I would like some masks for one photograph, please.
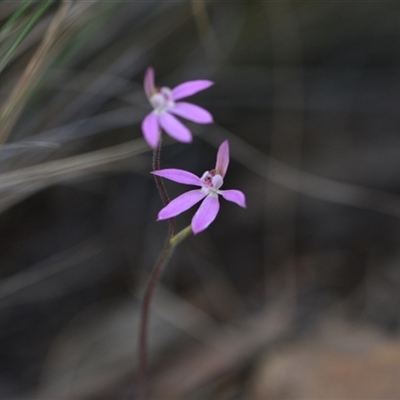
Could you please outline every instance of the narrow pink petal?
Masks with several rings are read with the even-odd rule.
[[[181,142],[187,143],[192,141],[192,135],[188,128],[187,128],[177,119],[172,115],[166,112],[159,116],[159,122],[161,126],[166,132],[168,134],[175,139]]]
[[[149,145],[149,146],[153,148],[153,149],[157,147],[159,141],[160,135],[160,131],[157,116],[152,112],[145,117],[141,125],[143,134],[145,139]]]
[[[213,222],[217,215],[219,210],[219,203],[218,196],[212,195],[208,195],[204,200],[195,214],[192,220],[192,228],[194,235],[204,230]]]
[[[178,183],[186,184],[191,185],[202,186],[201,182],[199,177],[190,172],[184,170],[176,169],[164,169],[160,170],[152,171],[152,174],[163,177]]]
[[[154,71],[152,67],[148,67],[145,74],[144,81],[144,89],[146,94],[148,98],[150,98],[154,91],[155,87],[155,78]]]
[[[213,119],[212,115],[206,110],[196,105],[189,103],[183,102],[179,102],[169,111],[179,116],[187,119],[194,122],[204,124],[212,123]]]
[[[172,89],[172,94],[175,101],[192,95],[198,92],[206,89],[214,84],[214,82],[207,80],[196,80],[192,81],[188,81],[179,85]]]
[[[229,163],[229,145],[228,140],[225,140],[220,146],[218,150],[216,164],[216,168],[215,168],[220,174],[223,178],[225,176]]]
[[[206,195],[200,189],[196,189],[185,193],[179,196],[173,200],[166,206],[162,209],[160,211],[158,215],[158,220],[163,220],[171,218],[182,213],[190,208],[195,204],[203,199]]]
[[[238,190],[224,190],[217,193],[221,194],[221,196],[227,200],[235,203],[244,208],[246,208],[246,199],[244,193]]]

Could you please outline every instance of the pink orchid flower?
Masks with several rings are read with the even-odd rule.
[[[207,80],[200,80],[188,81],[181,84],[172,89],[165,87],[159,88],[155,87],[155,77],[153,68],[149,67],[145,73],[144,84],[144,89],[148,99],[154,110],[146,116],[142,123],[142,131],[145,139],[151,148],[156,148],[159,142],[161,132],[160,128],[176,140],[187,143],[192,141],[192,135],[189,129],[182,124],[173,114],[197,123],[204,124],[213,123],[213,116],[206,110],[196,105],[185,102],[175,102],[178,100],[190,96],[211,86],[214,82]]]
[[[195,235],[204,230],[213,222],[217,215],[219,210],[219,194],[227,200],[235,203],[244,208],[246,207],[245,195],[240,190],[220,190],[229,164],[229,145],[227,140],[220,145],[218,152],[215,169],[205,172],[200,178],[188,171],[177,169],[170,169],[156,170],[151,173],[179,183],[200,186],[200,189],[192,190],[181,195],[173,200],[158,213],[158,220],[165,220],[176,216],[187,210],[197,203],[203,201],[192,220],[192,230]]]

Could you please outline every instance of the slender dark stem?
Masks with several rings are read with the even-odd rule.
[[[166,206],[170,201],[170,199],[164,184],[163,180],[160,176],[154,175],[155,180],[156,184],[158,190],[164,206]],[[156,148],[153,153],[152,167],[152,171],[161,169],[160,163],[161,145],[162,147],[161,138]],[[169,232],[168,237],[169,239],[173,237],[176,229],[176,223],[175,218],[171,218],[168,220],[169,224]]]
[[[139,357],[138,388],[138,400],[145,400],[147,395],[147,361],[148,357],[147,352],[148,347],[147,343],[148,335],[148,329],[151,303],[156,289],[161,278],[164,269],[173,252],[175,246],[170,245],[169,237],[160,256],[150,276],[142,301],[141,316],[139,338],[139,351],[138,355]]]
[[[154,294],[166,266],[176,244],[171,244],[171,240],[174,236],[176,227],[175,217],[169,220],[169,231],[162,251],[152,271],[144,293],[141,309],[141,316],[139,332],[139,346],[138,355],[139,359],[138,372],[138,400],[145,400],[147,393],[147,376],[148,356],[147,352],[148,348],[147,342],[148,336],[148,329],[150,313],[150,309]],[[162,178],[154,174],[157,187],[164,206],[168,204],[170,200]],[[153,170],[159,170],[160,166],[161,138],[153,154],[153,161],[152,166]]]
[[[164,248],[155,265],[146,288],[143,299],[142,304],[139,339],[139,350],[138,354],[139,358],[138,387],[138,400],[145,400],[147,397],[147,348],[148,328],[151,302],[154,296],[155,291],[160,280],[163,272],[176,246],[185,239],[192,233],[191,224],[166,241]]]

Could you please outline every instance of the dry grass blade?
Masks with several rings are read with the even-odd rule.
[[[89,22],[94,20],[93,14],[90,9],[98,2],[81,2],[75,3],[70,0],[63,0],[60,4],[59,8],[52,19],[45,33],[41,43],[31,58],[16,86],[9,96],[2,108],[0,116],[1,127],[0,138],[0,144],[3,144],[7,139],[19,117],[32,91],[39,82],[49,67],[57,58],[68,43],[75,35],[83,30]]]
[[[29,89],[38,81],[39,77],[45,66],[46,61],[49,62],[49,59],[45,56],[48,54],[58,35],[57,34],[60,29],[69,9],[71,2],[70,0],[64,0],[61,4],[58,11],[54,17],[45,35],[41,44],[31,59],[18,83],[9,97],[2,109],[0,117],[1,125],[0,140],[0,144],[4,143],[7,139],[12,129],[22,110],[24,103],[24,99],[26,100]]]
[[[31,16],[27,17],[23,15],[26,9],[30,7],[31,0],[25,0],[17,9],[7,21],[2,28],[0,32],[0,39],[3,43],[0,49],[0,54],[1,58],[0,65],[0,74],[14,55],[18,48],[38,22],[47,9],[48,9],[54,0],[47,0],[40,3]]]
[[[4,191],[0,198],[0,213],[28,197],[34,193],[53,184],[74,178],[81,177],[91,172],[103,170],[109,170],[110,164],[142,154],[148,151],[148,146],[141,138],[130,142],[117,145],[112,147],[45,163],[0,174],[0,191]],[[136,167],[141,169],[142,163],[136,157],[134,161]]]

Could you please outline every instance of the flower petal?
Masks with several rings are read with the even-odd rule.
[[[154,71],[152,67],[148,67],[145,74],[144,81],[144,89],[146,94],[149,99],[154,92],[155,88],[155,80]]]
[[[175,101],[192,95],[198,92],[206,89],[214,84],[214,82],[207,80],[196,80],[192,81],[188,81],[181,84],[172,89],[172,94]]]
[[[177,119],[173,116],[167,112],[165,112],[159,116],[159,122],[161,126],[170,136],[179,141],[187,143],[192,141],[192,135],[188,128],[187,128]]]
[[[216,166],[215,168],[223,178],[225,176],[229,163],[229,145],[228,140],[225,140],[220,146],[217,155]]]
[[[206,195],[200,189],[196,189],[185,193],[179,196],[173,200],[166,206],[162,209],[160,211],[158,215],[158,220],[163,220],[171,218],[182,213],[190,208],[198,202],[202,200]]]
[[[160,131],[157,116],[152,112],[145,117],[141,125],[143,134],[145,139],[149,145],[149,146],[153,148],[153,149],[157,147],[159,141],[160,135]]]
[[[204,200],[195,214],[192,220],[192,228],[194,235],[204,230],[213,222],[217,215],[219,210],[219,203],[218,196],[214,195],[208,195]]]
[[[199,177],[190,172],[184,170],[176,169],[163,169],[161,170],[157,170],[150,172],[153,174],[173,181],[179,183],[191,185],[202,186],[201,182]]]
[[[221,196],[227,200],[235,203],[244,208],[246,208],[246,199],[244,193],[238,190],[224,190],[217,193],[221,194]]]
[[[213,122],[213,118],[211,114],[206,110],[196,105],[189,103],[183,102],[179,102],[169,111],[179,116],[187,119],[194,122],[199,123],[205,124]]]

